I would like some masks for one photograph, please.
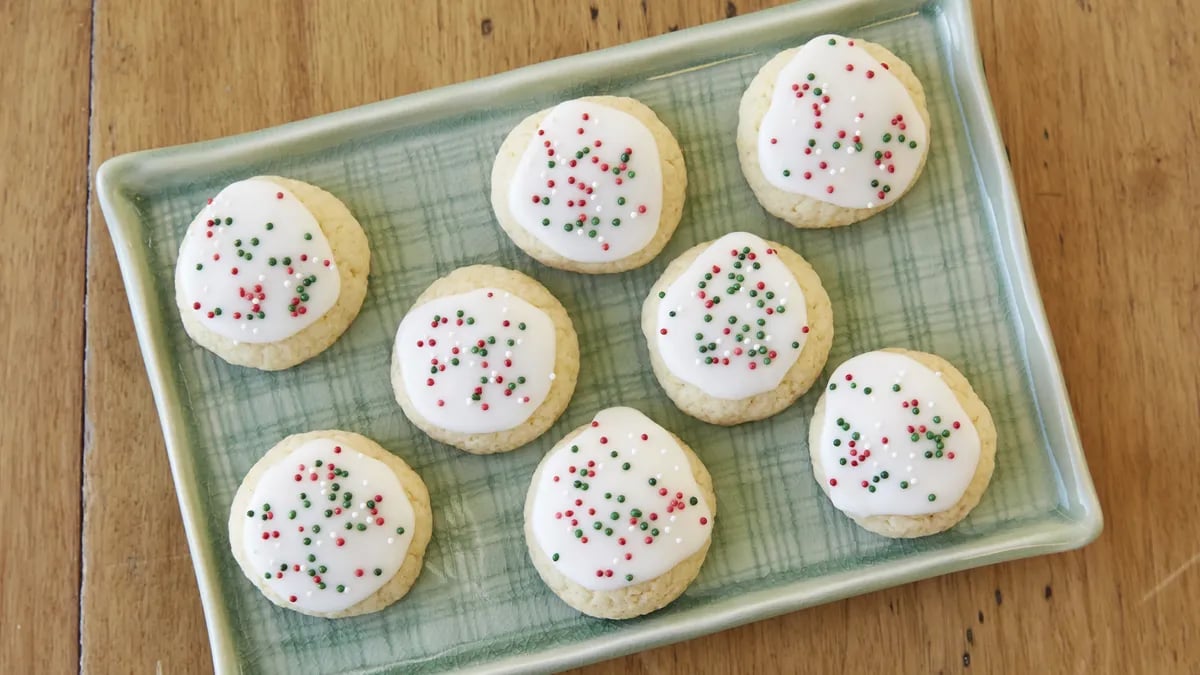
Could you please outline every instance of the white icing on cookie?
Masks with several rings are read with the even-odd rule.
[[[849,208],[872,208],[900,197],[914,179],[928,142],[926,125],[905,86],[882,64],[852,39],[826,34],[805,43],[777,76],[770,106],[759,127],[758,144],[760,168],[769,182],[779,189]]]
[[[658,578],[698,551],[711,536],[712,514],[692,473],[688,458],[670,433],[633,408],[619,407],[602,410],[582,434],[552,451],[539,475],[530,516],[536,543],[564,576],[592,591],[609,591]]]
[[[799,284],[774,249],[758,236],[736,231],[715,241],[662,293],[657,309],[656,348],[669,370],[676,377],[717,398],[737,400],[777,388],[803,349],[808,330],[805,298]]]
[[[980,440],[975,427],[951,389],[942,380],[940,374],[902,354],[878,351],[858,355],[840,365],[833,375],[825,393],[825,409],[819,450],[832,502],[839,509],[857,516],[892,515],[916,516],[941,512],[958,502],[973,478],[980,455]]]
[[[402,321],[397,334],[396,354],[402,361],[404,386],[416,410],[434,425],[457,433],[491,433],[509,430],[523,424],[545,399],[555,378],[556,340],[554,321],[543,311],[510,292],[496,289],[478,289],[467,293],[439,298],[414,308]]]
[[[290,191],[268,180],[256,178],[233,183],[213,198],[190,224],[180,249],[178,281],[185,304],[181,311],[196,313],[205,327],[232,341],[249,343],[279,342],[310,326],[336,304],[340,289],[340,279],[329,243],[313,215]]]
[[[657,231],[662,208],[663,186],[659,152],[651,131],[631,114],[581,99],[561,103],[547,114],[526,149],[511,182],[509,194],[510,209],[517,222],[557,254],[577,262],[610,262],[632,255],[647,245]]]
[[[265,471],[254,488],[247,511],[242,544],[252,573],[265,581],[272,591],[298,608],[313,612],[338,612],[367,599],[389,581],[401,567],[413,537],[414,513],[397,475],[384,463],[355,451],[352,446],[329,439],[314,439],[303,444]]]

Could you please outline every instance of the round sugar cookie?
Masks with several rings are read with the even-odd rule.
[[[276,445],[251,468],[234,497],[229,520],[231,550],[243,572],[274,604],[305,614],[328,618],[348,617],[378,611],[405,596],[419,575],[432,528],[429,492],[421,479],[405,462],[366,437],[351,432],[328,430],[291,435]]]
[[[768,417],[785,409],[810,388],[824,366],[834,337],[831,302],[814,269],[798,254],[784,246],[742,231],[691,248],[670,264],[648,294],[642,308],[642,329],[648,344],[653,371],[669,397],[683,412],[711,424],[732,425]]]
[[[342,202],[324,190],[296,180],[270,176],[260,176],[232,183],[211,199],[189,225],[181,243],[175,271],[175,299],[187,334],[197,343],[232,364],[267,370],[286,369],[321,353],[339,338],[358,314],[365,296],[370,263],[368,243],[361,226]]]
[[[815,478],[834,505],[866,530],[889,537],[906,538],[925,536],[947,530],[959,522],[978,504],[992,477],[996,447],[996,431],[989,411],[960,372],[939,356],[896,348],[859,354],[837,367],[815,409],[809,435],[809,447]]]
[[[530,556],[543,581],[568,605],[589,616],[612,619],[632,618],[660,609],[681,595],[698,574],[710,546],[716,503],[711,477],[701,461],[685,443],[634,408],[618,407],[599,411],[592,421],[567,434],[543,459],[533,477],[525,505],[525,535]]]
[[[658,255],[674,232],[682,214],[687,181],[682,153],[673,135],[650,108],[631,98],[600,96],[570,100],[527,117],[505,138],[492,169],[491,200],[498,222],[513,241],[529,255],[550,267],[592,274],[620,272],[642,266]]]
[[[579,342],[571,321],[561,303],[540,283],[519,272],[487,264],[461,268],[434,282],[414,304],[399,326],[393,351],[391,378],[395,397],[408,419],[432,438],[474,454],[504,453],[530,442],[545,432],[564,411],[574,391],[579,369]]]
[[[921,174],[928,154],[930,121],[922,85],[909,66],[881,45],[837,35],[822,35],[800,47],[783,51],[762,67],[746,91],[740,104],[737,142],[742,171],[759,202],[770,213],[802,229],[840,226],[858,222],[892,205],[909,190]]]

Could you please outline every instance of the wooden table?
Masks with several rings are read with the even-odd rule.
[[[770,0],[705,0],[381,2],[189,2],[185,0],[3,0],[0,12],[0,233],[0,349],[0,461],[0,672],[204,672],[211,668],[203,620],[160,433],[111,245],[91,188],[98,163],[118,153],[247,131],[719,19],[775,3]],[[1107,523],[1104,535],[1086,550],[988,567],[859,597],[595,666],[590,672],[790,671],[803,661],[810,672],[1196,672],[1200,665],[1200,519],[1194,519],[1200,464],[1194,460],[1200,431],[1200,225],[1200,169],[1196,104],[1200,3],[1160,3],[1159,11],[1110,0],[978,0],[975,11],[989,83],[1018,184],[1034,262]]]

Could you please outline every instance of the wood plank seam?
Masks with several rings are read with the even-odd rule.
[[[89,271],[92,262],[90,241],[95,227],[93,216],[95,189],[93,159],[95,155],[94,140],[96,73],[97,0],[91,0],[89,17],[88,74],[87,130],[84,179],[85,185],[84,216],[84,268],[82,296],[83,308],[80,328],[83,348],[80,371],[80,413],[79,512],[78,516],[79,560],[77,571],[77,587],[76,662],[82,674],[84,663],[84,580],[86,571],[85,538],[84,522],[87,510],[86,487],[86,457],[90,443],[90,427],[88,420],[88,312]]]

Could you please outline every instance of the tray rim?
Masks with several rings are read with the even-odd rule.
[[[995,532],[971,543],[968,555],[944,550],[927,554],[919,561],[904,558],[876,568],[865,585],[849,570],[716,601],[695,616],[650,616],[637,633],[603,636],[468,667],[465,672],[522,672],[563,669],[708,634],[831,601],[993,563],[1074,549],[1092,542],[1103,530],[1103,515],[1088,467],[1032,264],[1015,185],[988,90],[974,28],[970,0],[813,0],[785,5],[616,46],[521,67],[517,69],[267,128],[215,139],[123,154],[104,161],[96,172],[96,192],[113,244],[160,422],[206,622],[216,672],[241,672],[226,610],[221,603],[214,542],[205,537],[196,485],[177,384],[166,352],[163,324],[150,321],[155,292],[144,271],[148,269],[147,251],[138,238],[143,228],[126,185],[152,186],[157,176],[185,174],[299,141],[336,143],[338,137],[359,135],[438,110],[470,90],[472,96],[516,90],[526,83],[545,80],[570,82],[573,74],[591,68],[643,63],[661,53],[703,53],[729,41],[730,33],[761,35],[775,26],[801,24],[808,18],[860,5],[895,18],[931,7],[939,13],[950,54],[944,55],[978,173],[998,191],[985,205],[998,240],[997,250],[1013,289],[1025,359],[1030,364],[1035,404],[1049,437],[1055,430],[1065,447],[1050,447],[1063,474],[1065,498],[1074,507],[1037,522],[1038,527],[1016,533]]]

